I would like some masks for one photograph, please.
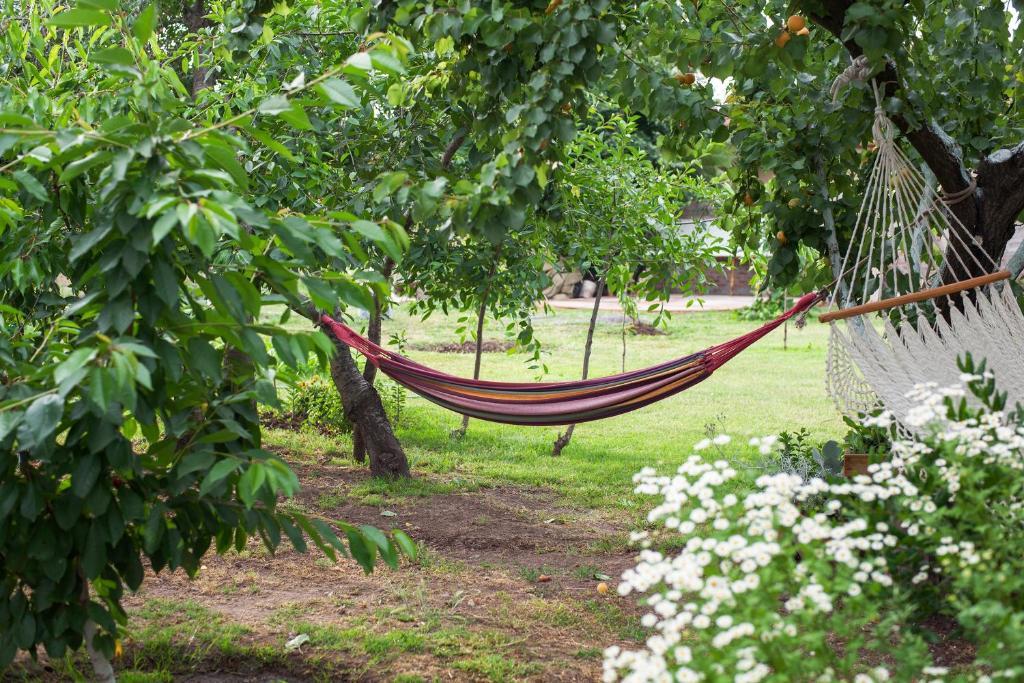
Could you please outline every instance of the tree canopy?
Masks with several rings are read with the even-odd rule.
[[[206,550],[239,547],[255,534],[273,549],[285,535],[299,548],[310,538],[326,552],[349,551],[368,568],[377,554],[397,562],[396,545],[375,530],[345,527],[346,545],[325,522],[276,508],[298,483],[283,461],[262,448],[257,403],[275,403],[278,364],[299,365],[313,354],[325,362],[333,349],[323,335],[285,330],[288,313],[370,308],[389,293],[390,272],[431,278],[432,305],[473,300],[489,253],[528,267],[547,225],[561,221],[559,197],[581,171],[595,108],[637,118],[659,169],[713,150],[729,182],[729,197],[720,208],[740,245],[772,252],[767,274],[779,284],[791,283],[815,259],[817,283],[829,277],[817,256],[848,240],[864,185],[870,128],[878,105],[894,120],[916,157],[956,201],[952,210],[991,256],[1000,257],[1024,206],[1024,122],[1018,102],[1024,85],[1017,15],[1005,3],[818,0],[761,3],[546,0],[383,0],[379,3],[245,0],[156,4],[79,0],[74,6],[5,0],[0,60],[0,551],[5,602],[0,603],[0,664],[41,644],[54,655],[81,643],[88,624],[99,625],[95,645],[109,653],[124,617],[119,598],[143,579],[142,563],[194,572]],[[496,312],[515,312],[521,341],[529,336],[526,298],[538,288],[510,268]],[[862,55],[867,65],[837,94],[832,82]],[[590,156],[597,168],[607,148]]]

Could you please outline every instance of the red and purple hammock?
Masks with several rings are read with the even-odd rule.
[[[671,396],[699,383],[736,355],[793,317],[809,309],[822,298],[818,293],[811,293],[800,298],[793,307],[774,320],[745,335],[702,351],[647,368],[605,377],[576,381],[533,383],[514,383],[467,379],[436,371],[373,343],[347,326],[326,315],[321,315],[321,323],[334,337],[360,352],[374,365],[401,385],[432,402],[455,412],[489,421],[521,425],[561,425],[591,421],[626,413]]]

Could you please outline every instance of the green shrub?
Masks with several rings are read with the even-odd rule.
[[[288,410],[294,418],[301,419],[304,424],[326,433],[335,434],[346,434],[352,432],[352,425],[345,416],[340,396],[332,380],[319,375],[313,375],[295,383],[291,391],[288,402]]]
[[[286,409],[291,420],[327,434],[350,434],[353,427],[345,415],[340,396],[332,380],[320,374],[311,374],[307,378],[295,380],[289,396]],[[375,384],[386,412],[393,425],[399,424],[407,398],[407,390],[389,378],[379,378]]]
[[[914,397],[918,405],[898,428],[887,412],[865,418],[851,439],[870,453],[891,439],[887,458],[870,464],[869,474],[831,481],[784,471],[762,475],[743,493],[744,480],[729,462],[694,455],[670,477],[646,468],[635,477],[638,493],[659,497],[648,519],[656,530],[633,535],[644,547],[636,567],[625,571],[619,594],[642,593],[648,610],[641,623],[654,631],[640,650],[611,647],[605,653],[605,680],[635,680],[838,681],[1024,680],[1024,574],[1019,570],[1024,550],[1024,432],[1020,410],[1007,410],[992,377],[966,360],[960,387],[921,386]],[[952,671],[932,665],[927,626],[935,615],[955,625],[952,632],[974,644],[977,659]],[[805,453],[805,438],[793,437],[782,447]],[[683,550],[661,553],[652,548],[681,545]],[[820,497],[821,507],[805,505]]]

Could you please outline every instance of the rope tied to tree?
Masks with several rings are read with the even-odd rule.
[[[868,59],[864,54],[852,60],[849,66],[837,76],[832,85],[830,90],[830,94],[833,102],[836,102],[843,89],[855,81],[863,82],[871,75],[872,69],[871,65]]]

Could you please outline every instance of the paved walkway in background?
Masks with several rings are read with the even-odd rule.
[[[735,310],[751,305],[756,297],[750,296],[708,295],[699,297],[672,295],[665,308],[670,312],[695,312]],[[592,310],[594,301],[590,298],[576,298],[578,299],[547,300],[550,306],[557,309],[579,309]],[[604,296],[601,301],[600,311],[622,311],[622,306],[616,297]],[[648,304],[644,303],[637,306],[641,312],[645,311]]]

